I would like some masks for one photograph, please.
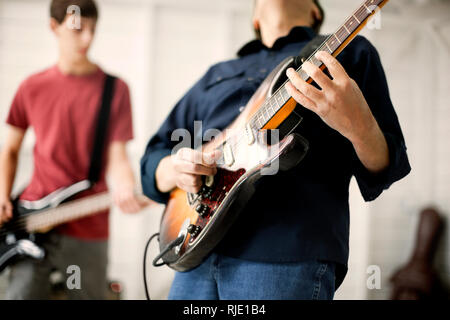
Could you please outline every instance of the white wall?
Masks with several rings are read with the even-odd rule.
[[[372,204],[363,203],[356,185],[351,183],[351,234],[349,274],[335,297],[341,299],[387,298],[390,288],[387,280],[392,271],[408,258],[416,226],[416,217],[420,208],[431,202],[439,204],[448,217],[449,210],[450,155],[447,140],[450,134],[447,124],[450,117],[447,100],[449,89],[448,69],[449,45],[449,1],[397,1],[388,3],[382,15],[382,30],[363,31],[378,49],[387,74],[392,98],[404,131],[413,170],[412,174],[392,188]],[[120,76],[130,85],[132,97],[135,139],[128,150],[138,175],[138,162],[148,139],[158,127],[173,105],[181,96],[206,70],[212,63],[233,57],[237,49],[252,37],[250,18],[252,1],[232,0],[98,0],[100,7],[100,18],[97,35],[91,55],[104,69]],[[0,121],[4,120],[14,93],[19,84],[27,75],[54,63],[56,56],[55,42],[48,28],[48,0],[0,0]],[[144,297],[141,270],[143,249],[148,236],[157,231],[162,207],[158,207],[134,216],[126,216],[113,209],[111,223],[110,275],[125,284],[125,299],[139,299]],[[338,1],[321,0],[328,15],[323,32],[332,32],[361,1],[357,0]],[[171,269],[151,267],[148,277],[153,298],[165,298],[173,275]],[[31,170],[31,152],[33,137],[29,133],[23,152],[17,186],[26,182]],[[382,273],[382,290],[366,290],[366,269],[370,264],[380,265]],[[448,233],[444,239],[439,261],[443,274],[449,274]],[[157,247],[155,242],[148,257],[156,255]],[[6,129],[0,125],[0,146]]]

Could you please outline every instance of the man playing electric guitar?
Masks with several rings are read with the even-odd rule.
[[[87,54],[94,37],[98,13],[94,0],[53,0],[50,7],[51,19],[50,26],[58,41],[59,55],[57,64],[27,78],[20,86],[12,103],[7,120],[8,132],[1,151],[0,166],[0,225],[11,219],[13,210],[10,196],[22,141],[28,127],[32,126],[36,136],[34,151],[34,171],[31,181],[19,198],[30,201],[40,199],[54,191],[87,178],[99,107],[106,76],[100,67],[90,61]],[[22,260],[11,266],[10,279],[7,294],[8,299],[49,299],[49,276],[52,269],[58,267],[65,275],[68,265],[77,265],[81,271],[81,290],[69,290],[69,297],[79,299],[105,299],[108,235],[108,210],[64,224],[41,236],[41,244],[48,252],[43,261]],[[101,164],[100,178],[94,186],[78,196],[83,197],[107,190],[105,175],[111,176],[113,201],[124,212],[138,212],[145,203],[134,195],[135,180],[126,152],[125,143],[133,137],[131,107],[128,87],[124,81],[116,78],[111,102],[108,129],[105,140],[105,155]],[[74,16],[66,13],[70,5],[77,5],[81,10],[81,27],[71,28],[69,23]]]
[[[289,78],[288,93],[301,105],[296,107],[304,120],[294,130],[309,141],[309,150],[302,162],[288,171],[264,177],[259,181],[255,193],[225,236],[201,265],[186,272],[177,272],[169,294],[169,299],[331,299],[347,273],[349,230],[348,188],[351,177],[355,176],[365,201],[372,201],[393,183],[408,174],[410,169],[402,132],[390,99],[385,76],[376,50],[364,37],[356,37],[337,58],[324,52],[317,53],[316,58],[324,63],[331,77],[312,64],[304,64],[304,70],[315,81],[313,85],[306,82],[291,68],[286,73]],[[323,20],[323,13],[317,0],[256,0],[252,23],[260,38],[245,45],[238,53],[239,58],[214,65],[208,71],[178,103],[149,143],[141,162],[141,170],[144,193],[154,200],[164,203],[168,202],[169,192],[176,187],[194,193],[198,192],[204,180],[202,176],[215,175],[218,152],[200,154],[198,150],[183,148],[171,156],[171,151],[177,142],[169,140],[174,129],[185,128],[193,135],[194,121],[202,121],[203,132],[211,128],[223,130],[239,115],[240,107],[246,103],[271,70],[287,57],[298,55],[301,49],[315,37]]]

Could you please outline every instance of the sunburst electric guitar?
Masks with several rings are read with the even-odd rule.
[[[295,58],[291,56],[270,73],[249,101],[241,113],[223,133],[201,147],[203,152],[210,152],[216,149],[221,150],[222,156],[218,161],[217,174],[206,178],[200,191],[196,194],[189,193],[177,188],[172,191],[161,220],[159,238],[161,251],[154,264],[160,259],[171,268],[180,271],[186,271],[199,265],[213,248],[218,244],[254,192],[254,183],[264,175],[263,171],[277,168],[284,170],[291,168],[299,163],[305,154],[309,144],[298,134],[290,133],[277,143],[268,145],[265,132],[280,127],[293,112],[297,102],[287,92],[285,87],[286,81],[279,81],[288,67],[292,66]],[[327,37],[317,50],[326,51],[335,57],[347,46],[378,10],[386,4],[388,0],[366,0],[345,22],[336,32]],[[305,59],[324,70],[325,66],[314,56],[315,52]],[[300,63],[297,71],[304,80],[311,83],[311,78],[303,71]],[[292,125],[293,129],[302,119],[298,116],[297,121]]]

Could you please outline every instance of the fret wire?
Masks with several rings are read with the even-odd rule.
[[[273,117],[275,113],[274,114],[273,109],[272,111],[269,103],[267,106],[267,113],[268,117],[267,118],[267,122]]]
[[[279,107],[275,99],[273,97],[269,100],[271,100],[271,104],[274,110],[277,111],[279,110]]]
[[[332,44],[333,52],[337,50],[339,46],[339,44],[336,40],[332,40]]]
[[[258,118],[259,127],[262,128],[264,124],[264,121],[261,121],[261,114],[259,111]]]
[[[342,43],[338,36],[338,34],[339,30],[338,32],[334,34],[334,36],[339,43],[341,44]]]
[[[260,125],[262,127],[264,123],[263,114],[262,115],[263,110],[261,108],[259,109],[258,109],[256,113],[258,120],[258,122]]]
[[[280,97],[280,101],[281,99],[283,106],[286,102],[286,100],[283,94],[284,87],[280,87],[280,89],[278,93]]]
[[[278,93],[279,96],[281,101],[282,101],[282,103],[283,105],[286,101],[283,95],[283,93],[284,87],[280,87],[280,89]]]
[[[345,24],[343,26],[349,35],[352,33],[348,30],[348,29]]]
[[[269,106],[266,108],[270,108],[271,112],[274,113],[275,113],[275,111],[270,103],[266,104]]]
[[[363,6],[361,7],[357,10],[355,14],[357,15],[359,19],[358,19],[360,22],[361,24],[368,16],[368,14]]]
[[[281,107],[278,102],[275,96],[274,100],[276,104],[277,108],[278,111]]]
[[[287,102],[289,99],[289,94],[287,92],[285,87],[282,88],[282,93],[284,101]]]
[[[272,97],[268,99],[268,104],[272,110],[272,112],[276,112],[277,110],[278,109],[274,108],[274,104],[272,100],[273,100]]]
[[[377,6],[378,8],[379,4],[383,1],[381,0],[376,0],[378,1],[372,0],[367,0],[365,3],[365,5],[370,7],[371,6]]]
[[[262,127],[266,122],[266,120],[264,112],[264,108],[261,108],[259,109],[260,113],[260,117],[262,120]]]
[[[280,91],[278,91],[274,93],[273,96],[273,97],[277,103],[278,109],[278,111],[281,107],[280,98],[279,100],[278,93]]]
[[[370,15],[364,7],[361,7],[360,11],[361,21],[362,21],[366,20],[369,16]]]
[[[260,108],[255,114],[256,120],[254,123],[258,129],[262,128],[264,126],[265,120],[264,122],[264,117]]]
[[[383,0],[376,0],[378,1],[373,0],[369,0],[364,4],[367,8],[367,9],[370,13],[370,14],[374,13],[378,8],[379,10],[379,5],[381,4]],[[371,9],[372,8],[374,9]]]
[[[355,15],[359,18],[357,19],[361,22],[363,21],[363,17],[361,16],[365,11],[364,7],[362,6],[360,7],[356,10]]]
[[[327,41],[328,48],[329,46],[330,48],[330,53],[333,53],[336,49],[335,45],[330,42],[336,43],[337,42],[333,41],[331,39]]]
[[[259,109],[253,116],[254,125],[255,124],[258,128],[259,126],[259,122],[258,124],[259,120],[258,113]]]
[[[340,28],[338,32],[337,33],[338,42],[339,40],[341,45],[347,38],[349,36],[345,33],[344,28]]]
[[[333,51],[334,51],[338,48],[335,48],[335,45],[336,41],[331,39],[328,41],[332,41],[330,43],[330,45]]]
[[[260,127],[258,123],[257,124],[257,119],[254,115],[252,118],[253,125],[254,124],[258,129]]]
[[[257,116],[259,121],[261,122],[261,117],[263,116],[262,113],[263,111],[260,107],[260,110],[259,108],[257,112],[256,110],[256,116]]]
[[[342,42],[344,42],[347,38],[349,35],[344,26],[342,26],[338,31],[339,37]]]
[[[264,119],[265,124],[270,118],[270,114],[267,109],[266,106],[266,104],[264,103],[261,108],[265,111],[265,116],[263,113]]]
[[[279,94],[277,92],[275,95],[275,98],[277,102],[280,107],[280,109],[283,104],[283,102],[280,98]]]
[[[350,32],[354,32],[357,28],[357,24],[356,20],[354,16],[353,16],[349,17],[349,18],[345,24],[347,25],[348,23],[348,27],[350,31]]]
[[[283,87],[281,87],[279,92],[278,94],[282,105],[284,105],[286,102],[286,100],[283,95]]]

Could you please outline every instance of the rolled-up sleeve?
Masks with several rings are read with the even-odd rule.
[[[360,161],[355,151],[353,155],[353,173],[356,179],[362,195],[365,201],[371,201],[377,198],[384,190],[389,188],[392,184],[406,176],[411,170],[408,158],[406,145],[400,125],[389,95],[389,91],[384,71],[377,51],[373,45],[363,37],[358,37],[360,42],[359,49],[356,56],[357,61],[353,65],[350,76],[357,82],[387,142],[389,153],[389,165],[384,171],[375,174],[369,171]]]

